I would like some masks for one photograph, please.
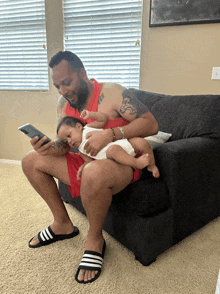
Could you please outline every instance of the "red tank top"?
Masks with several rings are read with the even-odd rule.
[[[99,83],[95,80],[93,79],[90,81],[94,82],[94,87],[93,92],[89,105],[87,109],[89,111],[97,112],[99,96],[103,85],[103,83]],[[88,124],[95,120],[91,119],[83,120],[80,116],[78,109],[74,108],[72,108],[67,102],[66,111],[67,116],[70,116],[75,117],[81,120],[84,124]],[[105,129],[112,127],[114,128],[115,127],[123,126],[128,124],[128,121],[123,118],[119,118],[115,119],[109,119],[107,123],[104,128]]]

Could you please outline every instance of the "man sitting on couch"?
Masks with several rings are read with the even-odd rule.
[[[78,234],[78,229],[72,224],[64,205],[53,177],[57,178],[67,185],[73,197],[81,196],[82,202],[86,212],[90,225],[85,248],[94,258],[101,260],[96,263],[93,258],[93,266],[88,266],[88,262],[82,261],[76,275],[77,282],[82,283],[92,282],[99,277],[105,244],[102,233],[102,229],[107,212],[112,200],[112,196],[123,189],[134,180],[138,180],[140,176],[140,170],[134,170],[129,166],[124,166],[108,159],[93,162],[85,167],[82,174],[81,182],[76,180],[76,176],[79,166],[83,164],[83,160],[78,154],[70,153],[67,145],[62,145],[59,140],[52,141],[44,145],[45,137],[40,140],[36,137],[30,141],[35,151],[29,152],[22,160],[23,171],[34,188],[45,201],[51,210],[54,220],[52,225],[30,240],[29,246],[35,248],[68,238],[72,238]],[[144,137],[158,133],[158,123],[145,106],[141,103],[126,89],[118,84],[108,83],[101,84],[93,80],[89,80],[81,60],[74,54],[67,51],[63,52],[59,51],[51,60],[49,65],[52,70],[53,83],[61,95],[58,102],[58,123],[65,116],[79,117],[82,110],[99,111],[106,113],[110,118],[103,131],[98,131],[88,134],[89,139],[85,147],[86,152],[95,155],[110,142],[123,138]],[[122,131],[117,127],[123,127]]]

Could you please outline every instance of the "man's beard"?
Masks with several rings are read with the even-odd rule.
[[[80,113],[83,109],[83,107],[87,101],[87,100],[89,93],[89,89],[87,84],[82,78],[80,81],[79,88],[77,92],[73,92],[73,97],[75,93],[76,97],[77,95],[77,101],[75,102],[71,101],[66,97],[64,95],[64,97],[69,103],[72,108],[75,108],[79,110]]]

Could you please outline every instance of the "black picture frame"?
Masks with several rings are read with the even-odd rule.
[[[212,23],[216,23],[220,22],[220,0],[150,0],[150,13],[149,26],[152,27],[167,26],[182,25],[197,24]]]

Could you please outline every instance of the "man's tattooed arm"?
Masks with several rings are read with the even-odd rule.
[[[58,138],[55,138],[54,140],[54,144],[50,147],[52,147],[51,154],[55,156],[61,156],[66,154],[70,149],[69,145],[63,141]]]
[[[67,105],[67,103],[66,99],[62,96],[61,96],[58,101],[57,110],[57,115],[58,125],[62,119],[62,113],[65,106],[66,103]]]
[[[54,152],[57,152],[57,155],[63,155],[68,152],[69,148],[70,149],[68,144],[61,140],[57,137],[54,140],[54,144],[52,146],[54,150]],[[67,103],[66,99],[62,96],[61,96],[58,101],[57,110],[57,118],[58,124],[59,124],[63,117],[62,116],[62,112],[64,108],[66,103]]]
[[[122,94],[123,99],[122,104],[120,109],[120,113],[123,114],[127,113],[127,114],[136,116],[135,117],[135,118],[139,118],[142,114],[147,113],[149,110],[146,106],[139,101],[131,91],[127,90],[125,90]]]
[[[54,144],[51,146],[57,146],[60,150],[62,148],[67,149],[68,148],[68,144],[61,140],[57,137],[54,139]]]

